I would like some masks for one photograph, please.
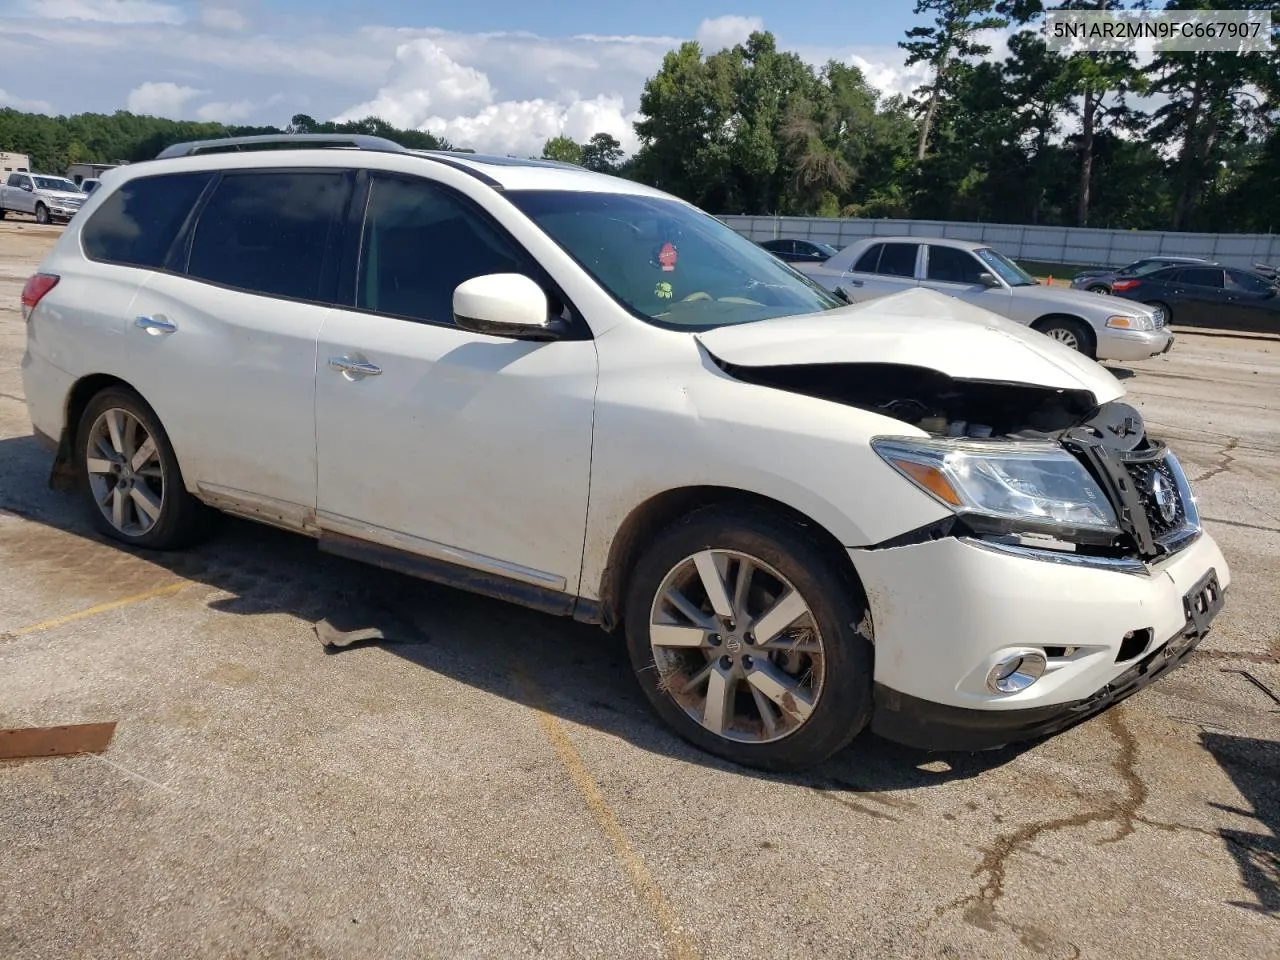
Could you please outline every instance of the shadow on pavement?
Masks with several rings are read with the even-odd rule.
[[[805,785],[832,795],[907,790],[971,778],[1008,763],[1031,743],[978,754],[927,753],[893,745],[868,733],[831,761],[797,776],[776,776],[736,767],[692,747],[670,732],[649,706],[634,678],[623,641],[596,628],[321,553],[309,538],[226,517],[211,540],[190,551],[166,553],[133,550],[99,536],[88,523],[80,497],[52,492],[46,486],[51,456],[31,437],[0,439],[0,508],[35,524],[28,549],[49,549],[47,527],[135,556],[179,576],[228,594],[207,604],[212,610],[244,616],[284,613],[314,624],[327,620],[341,630],[379,629],[387,639],[357,641],[353,646],[375,645],[421,668],[622,739],[643,750],[742,775]],[[104,594],[113,586],[111,564],[81,564],[73,570],[77,580],[103,578]],[[343,647],[326,647],[316,638],[313,655],[341,658]],[[23,534],[7,538],[6,547],[16,553],[24,549]]]
[[[1242,880],[1256,898],[1256,902],[1233,902],[1234,906],[1273,916],[1280,916],[1280,743],[1207,731],[1201,733],[1201,741],[1251,807],[1251,812],[1213,803],[1215,808],[1256,821],[1261,830],[1255,831],[1219,828],[1218,832],[1238,864]]]

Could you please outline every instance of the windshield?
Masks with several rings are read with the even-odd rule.
[[[829,258],[836,255],[839,251],[834,247],[828,244],[819,242],[814,242],[815,247],[817,247],[823,255]]]
[[[1032,276],[1006,256],[990,248],[980,248],[975,251],[976,255],[1000,277],[1009,286],[1016,286],[1036,285],[1037,281]]]
[[[79,188],[70,180],[55,177],[37,176],[33,178],[37,189],[68,192],[76,193],[80,192]]]
[[[716,219],[679,201],[645,196],[567,191],[511,191],[505,195],[599,282],[618,302],[646,321],[674,329],[697,330],[832,309],[845,305],[825,290]]]

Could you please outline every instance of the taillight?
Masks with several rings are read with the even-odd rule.
[[[1117,280],[1112,283],[1112,291],[1125,291],[1131,289],[1139,284],[1139,280]]]
[[[41,300],[58,284],[60,277],[56,275],[41,273],[33,274],[26,282],[21,293],[22,314],[25,321],[29,316]]]

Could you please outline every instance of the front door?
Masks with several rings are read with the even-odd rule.
[[[318,524],[327,530],[551,591],[574,593],[578,587],[586,517],[597,362],[593,339],[527,342],[469,332],[453,325],[452,294],[459,283],[480,275],[515,272],[538,276],[525,251],[471,201],[430,179],[373,175],[360,242],[354,308],[334,310],[326,319],[320,336],[316,407],[318,471]]]
[[[926,249],[925,278],[921,281],[921,285],[1007,317],[1011,312],[1011,290],[1002,283],[992,286],[979,279],[984,274],[995,277],[994,271],[967,250],[946,246],[929,244]]]

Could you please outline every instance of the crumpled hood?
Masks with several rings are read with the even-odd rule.
[[[716,358],[737,366],[754,367],[844,363],[889,363],[929,368],[958,379],[1035,384],[1053,389],[1089,390],[1099,404],[1115,400],[1126,393],[1120,382],[1102,366],[1044,335],[978,307],[923,287],[822,313],[725,326],[696,334],[697,340]]]

